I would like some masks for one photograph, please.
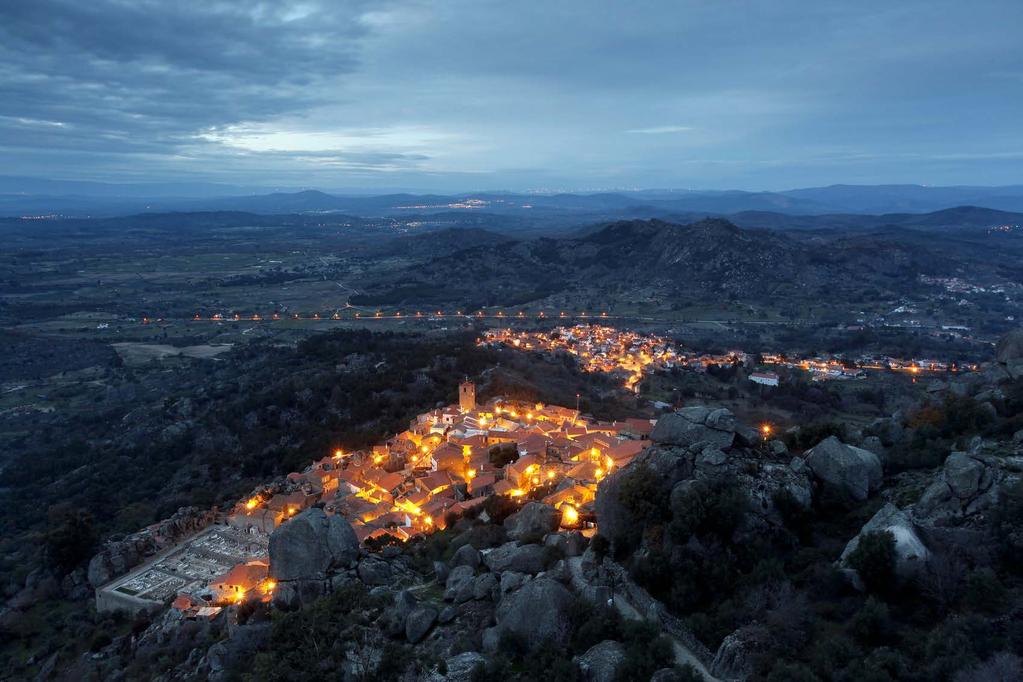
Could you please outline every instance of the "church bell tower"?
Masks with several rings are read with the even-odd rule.
[[[467,379],[459,385],[459,408],[462,413],[473,411],[476,406],[476,399],[475,384]]]

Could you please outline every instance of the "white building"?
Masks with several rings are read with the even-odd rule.
[[[779,377],[776,373],[770,372],[754,372],[749,375],[749,380],[755,383],[768,386],[779,386]]]

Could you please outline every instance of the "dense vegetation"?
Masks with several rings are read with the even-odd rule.
[[[847,561],[857,572],[865,589],[858,592],[834,565],[844,546],[883,503],[877,498],[851,508],[821,500],[811,511],[804,511],[782,491],[773,501],[783,520],[783,527],[752,534],[743,530],[749,512],[740,483],[727,478],[696,482],[682,494],[668,495],[652,470],[642,465],[625,470],[618,497],[631,514],[643,521],[632,542],[614,548],[635,579],[688,623],[697,636],[714,651],[728,635],[739,629],[752,653],[753,679],[774,682],[794,680],[811,682],[952,680],[976,682],[1011,678],[997,676],[999,670],[1017,670],[1023,651],[1023,483],[1006,486],[992,515],[996,548],[990,561],[953,551],[937,555],[925,570],[909,580],[896,578],[894,536],[888,531],[865,533]],[[891,481],[893,497],[912,502],[921,492],[913,477],[943,464],[945,455],[978,435],[998,438],[1019,428],[1019,404],[1023,380],[1003,384],[1004,398],[985,408],[974,399],[952,395],[926,401],[909,415],[913,433],[890,450],[890,471],[904,472],[906,484]],[[811,445],[842,426],[818,425],[804,436]],[[789,441],[795,448],[805,444],[796,433]]]
[[[100,404],[94,412],[72,416],[59,430],[46,430],[27,440],[0,474],[6,504],[0,506],[0,571],[9,597],[21,589],[26,576],[37,570],[56,579],[83,566],[106,536],[134,531],[171,515],[179,506],[208,506],[231,503],[256,484],[300,468],[338,446],[358,448],[404,428],[410,415],[452,398],[458,381],[491,365],[493,359],[463,335],[424,336],[356,331],[316,335],[290,349],[254,344],[241,348],[208,372],[205,365],[184,364],[168,380],[160,368],[119,368],[120,382],[145,390],[158,377],[161,397],[140,408],[136,403]],[[103,627],[104,619],[89,616],[89,603],[64,601],[55,585],[47,599],[24,612],[9,612],[0,624],[0,646],[7,664],[33,650],[72,653],[89,643],[92,629]]]

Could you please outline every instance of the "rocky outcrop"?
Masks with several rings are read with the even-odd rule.
[[[997,499],[997,483],[1003,477],[997,463],[991,458],[978,453],[972,455],[961,452],[953,452],[947,459],[939,476],[926,490],[914,507],[914,517],[926,524],[948,524],[982,512],[992,506]]]
[[[291,609],[315,600],[333,588],[352,580],[349,574],[337,572],[349,567],[359,557],[359,542],[348,521],[339,515],[328,516],[321,509],[313,508],[303,512],[277,528],[269,539],[269,574],[278,582],[274,594],[274,604],[281,608]],[[367,567],[361,572],[367,577],[376,576],[375,567]]]
[[[407,590],[402,590],[395,595],[394,605],[383,614],[381,621],[381,627],[387,635],[392,637],[397,636],[405,632],[406,621],[409,615],[418,606],[418,600],[412,593]]]
[[[438,612],[435,608],[428,606],[421,606],[412,610],[407,617],[405,627],[405,632],[406,638],[410,643],[415,644],[421,641],[427,634],[437,620]]]
[[[819,443],[807,452],[806,462],[826,493],[839,501],[852,502],[862,502],[879,487],[883,479],[883,473],[880,460],[876,454],[864,449],[842,443],[838,438],[832,436]]]
[[[502,595],[519,589],[527,582],[532,579],[532,575],[511,571],[504,571],[500,577],[500,591]]]
[[[731,446],[734,440],[735,418],[729,410],[723,408],[714,410],[704,407],[689,407],[661,417],[654,428],[650,438],[655,443],[688,447],[698,444],[712,445],[718,448],[725,448]]]
[[[916,528],[909,515],[889,502],[883,506],[862,528],[858,534],[847,544],[839,560],[839,565],[846,566],[848,558],[857,548],[861,539],[866,533],[890,531],[895,540],[896,562],[896,573],[900,579],[908,579],[918,574],[932,555],[917,532]]]
[[[89,582],[92,587],[97,588],[124,574],[147,558],[210,525],[216,519],[214,510],[193,507],[182,507],[170,517],[141,531],[132,534],[119,541],[108,541],[99,553],[93,557],[89,564],[87,573]]]
[[[954,547],[976,558],[983,558],[992,550],[991,513],[998,501],[1002,486],[1011,484],[1021,477],[1014,469],[1013,457],[999,457],[986,453],[984,444],[976,441],[968,452],[953,452],[947,459],[939,474],[911,509],[911,517],[924,538],[933,547]]]
[[[1023,376],[1023,328],[1004,335],[997,343],[995,351],[997,365],[1007,373],[1013,379]]]
[[[761,626],[754,624],[739,629],[725,637],[718,649],[710,667],[710,672],[719,679],[738,682],[746,680],[752,673],[754,669],[753,657],[767,648],[771,640],[768,632]]]
[[[475,570],[481,563],[481,556],[479,551],[470,545],[462,545],[453,555],[449,563],[451,568],[462,566],[468,566]]]
[[[492,599],[497,600],[500,596],[499,580],[493,572],[488,572],[476,577],[473,586],[473,598],[477,600]]]
[[[474,679],[477,672],[485,669],[487,659],[480,653],[469,651],[451,657],[445,660],[447,673],[444,678],[450,682],[470,682]]]
[[[593,646],[582,655],[575,659],[584,680],[591,682],[614,682],[618,679],[619,673],[626,659],[625,647],[619,642],[614,640],[605,640]]]
[[[728,455],[718,448],[714,446],[706,446],[697,456],[695,462],[695,467],[713,470],[713,468],[719,467],[725,464],[728,460]]]
[[[944,465],[943,478],[952,494],[961,500],[966,500],[976,497],[979,493],[988,489],[993,481],[993,476],[990,468],[985,465],[983,461],[969,456],[963,452],[954,452],[949,455]]]
[[[540,539],[548,533],[556,531],[560,525],[560,514],[553,506],[534,501],[528,503],[519,511],[511,515],[505,520],[504,524],[508,537],[513,540]]]
[[[638,540],[635,530],[642,522],[627,508],[621,503],[621,492],[624,481],[640,467],[648,467],[654,474],[656,479],[663,488],[663,494],[667,495],[673,485],[679,481],[690,478],[693,472],[693,461],[685,449],[665,446],[656,446],[647,449],[635,458],[628,468],[618,469],[602,481],[599,487],[595,502],[595,510],[601,535],[617,546],[631,546]]]
[[[793,467],[790,463],[764,462],[750,472],[741,459],[734,468],[733,475],[746,495],[749,502],[749,512],[772,523],[781,521],[777,514],[776,503],[779,494],[784,493],[795,503],[805,510],[809,510],[812,504],[813,486],[807,468],[800,465]]]
[[[656,445],[641,453],[629,467],[615,472],[601,483],[596,496],[595,507],[600,534],[611,542],[617,549],[634,547],[643,537],[637,530],[644,522],[622,502],[623,484],[640,466],[652,470],[654,483],[660,490],[652,489],[647,495],[668,498],[674,510],[695,487],[734,480],[749,502],[742,533],[753,534],[783,526],[783,518],[777,507],[781,493],[803,509],[811,508],[814,488],[809,469],[800,457],[789,460],[783,447],[777,460],[760,448],[753,450],[736,446],[725,449],[701,442],[688,447]],[[687,408],[691,413],[687,419],[719,414],[714,423],[732,425],[732,418],[706,408]]]
[[[391,567],[387,562],[376,558],[368,558],[359,562],[357,569],[357,573],[361,581],[369,586],[375,586],[386,585],[391,582],[393,575]]]
[[[211,646],[206,655],[206,663],[209,669],[209,680],[214,681],[231,679],[234,671],[247,667],[247,663],[255,653],[269,641],[271,633],[271,627],[268,622],[263,624],[240,626],[231,631],[230,637]]]
[[[530,651],[548,643],[558,647],[566,646],[571,634],[570,610],[574,600],[568,589],[560,583],[547,577],[540,577],[526,583],[519,591],[510,594],[503,599],[496,612],[497,625],[485,633],[484,646],[493,651],[504,634],[508,634],[520,640]]]
[[[589,540],[578,531],[570,531],[550,534],[545,538],[544,544],[552,549],[562,556],[567,557],[573,557],[581,555],[588,545]]]
[[[483,560],[484,565],[492,571],[497,572],[510,571],[535,575],[545,570],[548,555],[543,546],[534,544],[520,546],[513,543],[508,543],[484,553]]]
[[[445,586],[444,600],[453,601],[460,603],[473,598],[475,572],[472,567],[463,565],[453,568],[448,576]]]
[[[725,432],[734,432],[737,426],[737,422],[736,418],[732,412],[725,408],[720,408],[710,412],[707,416],[704,423],[709,428]]]
[[[352,527],[342,515],[327,515],[321,509],[313,508],[299,514],[276,529],[269,539],[269,573],[277,582],[326,579],[332,569],[346,567],[359,556],[359,542]]]

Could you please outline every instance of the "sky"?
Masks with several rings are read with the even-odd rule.
[[[165,2],[161,0],[9,0],[0,6],[0,174],[123,183],[209,181],[261,187],[428,191],[671,188],[773,190],[838,183],[865,184],[1003,185],[1023,182],[1023,50],[1018,46],[1023,7],[1021,0],[681,0],[610,2],[603,0],[354,0]]]

